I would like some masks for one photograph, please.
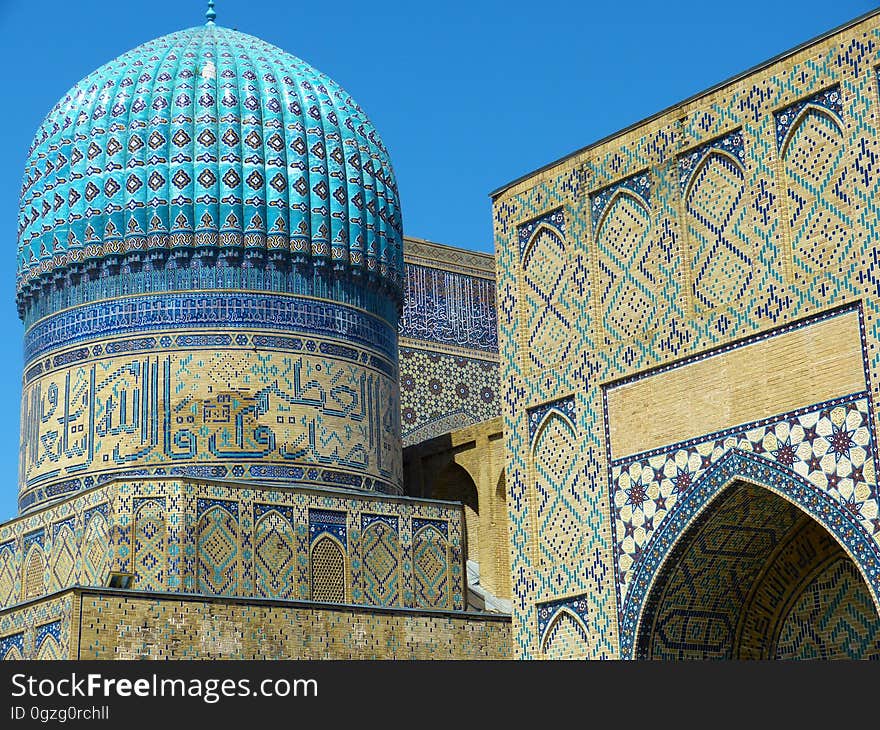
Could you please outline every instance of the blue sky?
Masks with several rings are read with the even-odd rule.
[[[302,58],[343,85],[369,114],[391,153],[399,183],[406,233],[453,245],[491,251],[490,190],[858,16],[874,7],[869,1],[745,0],[720,4],[702,1],[627,2],[455,0],[433,3],[395,1],[308,3],[297,0],[217,0],[218,23],[260,37]],[[7,252],[0,273],[0,413],[0,521],[16,513],[22,327],[14,307],[16,232],[21,171],[30,141],[43,116],[75,82],[110,59],[152,38],[203,22],[207,0],[152,0],[143,3],[112,0],[0,0],[0,65],[7,96],[0,122],[3,158],[0,167],[0,230],[5,232]]]

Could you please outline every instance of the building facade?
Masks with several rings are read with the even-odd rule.
[[[875,458],[877,419],[874,405],[880,376],[877,261],[880,25],[876,12],[494,192],[502,395],[512,550],[514,644],[517,657],[652,658],[813,657],[876,657],[880,652],[880,533]]]
[[[217,26],[210,10],[207,24],[160,38],[118,57],[77,84],[51,111],[37,133],[26,166],[21,198],[17,301],[25,332],[18,517],[0,525],[0,656],[25,657],[501,657],[509,654],[509,617],[468,610],[465,522],[461,503],[403,497],[400,376],[406,379],[413,429],[470,424],[497,405],[497,354],[491,258],[416,241],[406,267],[397,187],[387,150],[361,108],[337,84],[302,61],[251,36]],[[448,379],[432,358],[470,355],[479,354],[465,379]],[[460,381],[484,392],[478,408],[463,409]],[[398,329],[422,349],[406,351],[407,369],[399,366]],[[430,268],[419,263],[433,248],[447,253]]]
[[[390,157],[363,111],[338,85],[297,58],[252,37],[217,26],[210,10],[208,23],[137,47],[80,82],[51,110],[30,151],[21,198],[17,303],[26,328],[18,516],[0,525],[0,658],[498,658],[657,659],[880,658],[880,516],[875,453],[880,366],[879,179],[880,11],[870,14],[493,192],[494,257],[405,236]]]

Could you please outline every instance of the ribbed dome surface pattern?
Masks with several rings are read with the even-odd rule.
[[[19,228],[17,295],[20,314],[42,292],[121,271],[209,265],[283,268],[291,265],[323,267],[384,289],[399,301],[402,276],[402,226],[397,188],[388,153],[364,112],[336,83],[301,60],[254,37],[210,24],[154,39],[108,63],[75,85],[48,115],[35,136],[24,173]]]

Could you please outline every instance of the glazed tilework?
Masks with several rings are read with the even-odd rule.
[[[211,23],[161,37],[123,54],[76,84],[49,113],[34,137],[24,175],[19,219],[18,302],[21,313],[46,289],[77,284],[80,277],[113,276],[122,266],[130,269],[221,265],[287,268],[292,265],[325,267],[388,289],[398,300],[402,283],[402,228],[397,188],[387,151],[362,109],[336,83],[300,60],[256,38]]]
[[[104,586],[110,571],[134,574],[133,589],[220,595],[311,600],[316,544],[325,537],[338,548],[342,568],[337,571],[331,600],[364,605],[429,607],[462,610],[465,599],[462,507],[451,503],[319,489],[165,478],[130,478],[111,481],[0,525],[0,605],[8,607],[74,585]],[[321,550],[322,571],[340,563],[325,545]],[[36,532],[44,534],[41,545],[32,541]]]
[[[577,655],[583,643],[589,640],[586,627],[590,609],[589,602],[585,596],[575,596],[537,605],[538,632],[542,653],[548,657],[563,658],[568,654]],[[566,634],[574,632],[575,642],[565,642]]]
[[[37,659],[46,660],[75,658],[71,648],[77,643],[77,621],[79,613],[79,602],[72,593],[66,593],[27,604],[12,610],[0,610],[0,660],[25,659]]]
[[[856,568],[849,560],[843,557],[828,566],[810,583],[792,607],[779,632],[774,659],[880,659],[880,625],[872,598]]]
[[[399,446],[399,421],[395,331],[378,318],[334,303],[303,299],[304,309],[273,295],[261,303],[261,294],[204,293],[118,300],[91,315],[82,308],[50,317],[39,340],[55,343],[54,349],[28,361],[23,389],[19,506],[23,510],[123,473],[196,475],[217,478],[244,478],[358,487],[393,493],[402,491]],[[278,329],[236,328],[235,317]],[[187,329],[181,322],[201,319],[206,329]],[[71,331],[54,326],[54,319],[67,316]],[[155,328],[159,319],[169,323],[163,328]]]
[[[404,303],[399,326],[400,343],[401,425],[404,446],[415,444],[445,433],[496,417],[499,413],[497,322],[494,261],[491,256],[407,238],[404,245],[405,277]]]
[[[75,588],[42,601],[0,612],[0,658],[50,658],[56,647],[64,658],[93,659],[503,659],[511,657],[509,617],[458,611],[439,611],[408,609],[368,609],[347,605],[334,606],[272,600],[203,599],[162,594]]]
[[[876,13],[850,26],[508,186],[492,194],[497,259],[502,398],[513,555],[513,634],[517,657],[539,656],[535,605],[568,595],[587,595],[592,609],[586,625],[590,638],[576,655],[590,657],[630,656],[633,627],[622,625],[618,592],[629,571],[618,567],[619,543],[635,539],[617,517],[618,505],[639,500],[639,480],[616,489],[608,459],[601,386],[805,317],[833,305],[861,301],[868,392],[836,405],[820,420],[821,403],[809,414],[785,414],[759,428],[784,442],[791,433],[809,461],[799,430],[822,424],[871,438],[850,448],[850,454],[865,452],[865,470],[854,481],[846,470],[851,462],[826,455],[831,442],[817,431],[815,457],[826,464],[810,480],[774,459],[781,442],[760,454],[740,457],[760,463],[763,477],[777,484],[776,469],[785,470],[786,497],[803,490],[831,510],[817,519],[847,545],[876,595],[878,582],[861,561],[871,561],[877,542],[869,528],[876,487],[871,451],[877,422],[871,403],[877,392],[880,355],[880,292],[876,258],[880,180],[876,172],[880,25]],[[582,513],[576,529],[582,544],[575,560],[541,566],[535,557],[540,534],[535,525],[528,411],[560,393],[574,393]],[[564,215],[567,230],[554,241],[556,259],[569,265],[572,296],[557,296],[553,278],[532,276],[522,256],[524,227],[559,209]],[[535,361],[527,339],[538,310],[529,301],[541,301],[555,320],[567,323],[569,350],[558,357]],[[680,162],[702,147],[705,151],[683,196]],[[628,189],[603,192],[638,175],[648,176],[649,198]],[[753,378],[784,377],[785,362],[755,363]],[[742,157],[710,146],[734,133],[741,136]],[[743,433],[722,440],[718,451],[754,443]],[[655,552],[644,551],[632,563],[644,566],[648,554],[663,556],[674,546],[671,539]],[[781,140],[777,136],[784,110],[795,112]],[[632,586],[620,596],[627,601],[623,621],[631,621]],[[713,440],[707,435],[705,457],[718,459]],[[674,520],[681,502],[663,520]],[[525,294],[533,284],[540,292]]]
[[[677,546],[665,569],[667,579],[658,583],[641,623],[638,657],[656,659],[759,659],[809,657],[863,659],[876,654],[878,617],[864,579],[838,542],[821,526],[783,498],[760,487],[741,482],[722,493],[697,519]],[[832,575],[838,582],[829,584]]]
[[[715,435],[698,443],[677,445],[660,452],[612,463],[611,478],[619,571],[619,592],[621,604],[626,603],[626,592],[639,554],[664,518],[673,511],[681,495],[685,495],[719,459],[732,449],[749,452],[791,471],[835,499],[862,522],[869,535],[880,533],[877,498],[872,487],[876,477],[867,398],[862,394],[766,423],[752,424]]]

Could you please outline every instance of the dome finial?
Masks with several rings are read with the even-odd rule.
[[[214,8],[214,0],[208,0],[208,8],[206,14],[207,24],[213,25],[216,18],[216,12]]]

